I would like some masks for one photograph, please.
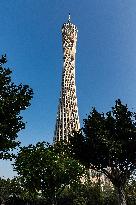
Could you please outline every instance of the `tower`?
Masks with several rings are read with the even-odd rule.
[[[63,56],[63,64],[62,77],[61,90],[58,109],[54,137],[54,141],[57,141],[64,140],[68,141],[68,136],[75,130],[79,130],[80,128],[79,117],[78,113],[77,100],[76,94],[75,75],[75,59],[76,49],[77,35],[78,31],[76,25],[72,24],[70,18],[70,13],[69,15],[68,22],[63,24],[62,29],[62,36]]]

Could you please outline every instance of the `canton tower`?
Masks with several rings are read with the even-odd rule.
[[[54,142],[62,140],[68,141],[68,136],[72,134],[75,129],[76,131],[80,129],[79,117],[78,112],[77,99],[76,95],[75,74],[75,59],[76,49],[77,35],[78,31],[76,25],[72,24],[70,18],[70,13],[69,15],[68,22],[63,24],[62,29],[62,36],[63,56],[63,61],[62,78],[61,89],[59,102],[57,116],[55,129],[54,138]]]

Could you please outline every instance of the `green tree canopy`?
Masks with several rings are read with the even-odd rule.
[[[63,151],[63,154],[61,149],[59,153],[59,151],[58,146],[50,146],[49,144],[42,142],[43,143],[38,143],[34,146],[35,145],[30,145],[27,147],[22,147],[16,159],[15,164],[15,169],[18,173],[21,178],[22,176],[22,180],[27,190],[29,190],[30,196],[31,197],[35,198],[35,197],[39,196],[39,192],[41,194],[42,198],[45,198],[49,204],[55,204],[62,191],[63,191],[66,186],[74,182],[79,180],[83,172],[83,166],[80,165],[77,161],[70,158]]]
[[[89,168],[102,171],[111,181],[118,191],[119,195],[119,204],[125,205],[126,203],[124,192],[124,188],[127,181],[132,173],[136,167],[136,130],[135,113],[129,111],[127,105],[123,105],[120,100],[117,100],[115,105],[112,110],[106,113],[99,113],[94,107],[87,119],[84,120],[84,125],[83,129],[78,132],[74,132],[74,137],[71,137],[72,151],[75,154],[73,155]]]
[[[21,84],[17,86],[12,82],[11,77],[12,72],[9,68],[5,68],[4,65],[7,61],[6,56],[2,56],[0,59],[0,159],[7,158],[11,157],[11,154],[8,153],[17,146],[19,145],[19,141],[17,141],[17,135],[19,131],[25,128],[25,124],[22,120],[24,119],[19,115],[21,111],[26,109],[30,104],[30,100],[32,99],[33,92],[31,88],[30,89],[28,85],[23,85]]]
[[[8,201],[10,197],[20,197],[22,192],[22,190],[21,186],[19,182],[19,179],[15,177],[16,178],[11,179],[7,178],[9,179],[4,179],[0,178],[0,204],[4,204]]]

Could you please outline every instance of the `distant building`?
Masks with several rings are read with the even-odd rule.
[[[70,19],[70,15],[69,14],[68,22],[63,24],[62,29],[62,34],[63,54],[63,63],[62,80],[60,97],[56,122],[54,137],[54,142],[57,141],[64,140],[68,141],[68,137],[71,133],[72,135],[73,130],[77,130],[76,131],[80,129],[79,117],[78,112],[77,99],[76,95],[75,74],[75,59],[76,49],[77,35],[78,31],[76,25],[72,24]]]

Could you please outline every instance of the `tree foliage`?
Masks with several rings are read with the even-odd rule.
[[[84,120],[84,125],[83,129],[79,132],[75,132],[73,137],[71,137],[72,151],[74,154],[74,156],[82,162],[89,168],[102,171],[111,181],[115,187],[118,191],[120,204],[126,204],[124,193],[124,188],[127,181],[132,173],[136,167],[136,130],[135,113],[129,111],[127,105],[123,105],[120,100],[117,100],[115,105],[112,110],[106,113],[99,113],[94,107],[87,119]]]
[[[9,179],[4,179],[0,178],[0,204],[4,204],[8,202],[10,198],[15,198],[16,196],[16,198],[21,196],[22,190],[18,177],[17,179],[16,177],[12,179],[7,178]]]
[[[127,202],[128,205],[135,205],[136,203],[136,180],[135,175],[132,175],[130,179],[127,183],[125,189],[126,194]]]
[[[0,59],[0,159],[4,158],[8,158],[12,155],[8,153],[17,146],[19,145],[19,141],[17,141],[17,135],[19,131],[25,128],[25,123],[21,120],[23,120],[22,116],[20,114],[21,111],[26,109],[30,104],[30,100],[32,99],[33,92],[31,88],[30,89],[28,85],[23,85],[21,84],[17,86],[12,82],[11,77],[12,72],[9,68],[5,68],[4,66],[7,61],[6,56],[2,56]]]
[[[38,143],[34,146],[35,145],[30,145],[27,147],[22,147],[16,159],[15,164],[15,169],[22,178],[23,183],[27,190],[29,190],[29,194],[34,198],[40,195],[44,198],[46,199],[46,203],[53,204],[55,204],[62,191],[63,191],[65,187],[73,183],[74,182],[79,180],[83,172],[83,168],[77,161],[70,158],[64,153],[60,152],[58,152],[58,148],[53,147],[55,146],[50,146],[49,144],[42,142],[43,143]]]
[[[91,205],[97,205],[95,204],[104,205],[117,205],[117,199],[115,191],[112,187],[107,184],[106,185],[98,183],[95,183],[90,180],[90,178],[86,178],[85,182],[83,183],[80,181],[76,182],[75,180],[70,186],[66,186],[63,190],[59,195],[57,199],[57,205]],[[39,197],[37,194],[37,197],[33,198],[29,195],[29,190],[25,188],[23,181],[19,178],[21,177],[16,177],[12,179],[1,179],[0,177],[0,204],[4,204],[9,205],[13,204],[30,205],[45,205],[49,204],[45,198],[39,193]],[[126,184],[125,190],[127,197],[127,205],[135,205],[136,203],[136,183],[133,178],[127,185]]]

